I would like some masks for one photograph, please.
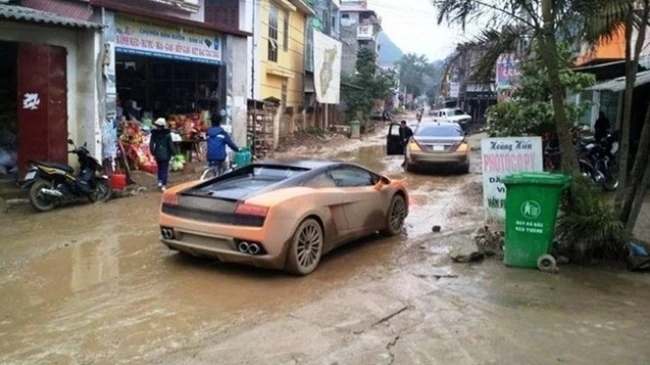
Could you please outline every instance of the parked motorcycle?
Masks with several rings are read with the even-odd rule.
[[[87,198],[92,202],[106,202],[112,197],[112,190],[109,180],[101,163],[90,154],[85,143],[83,147],[76,147],[72,140],[68,140],[68,144],[72,145],[74,149],[68,152],[77,155],[80,166],[79,173],[75,175],[73,167],[63,164],[30,160],[31,167],[25,177],[22,187],[30,189],[29,196],[30,202],[35,209],[42,212],[49,211],[65,201],[81,198]]]
[[[593,140],[582,140],[578,142],[576,148],[578,156],[581,172],[587,176],[591,177],[593,181],[601,186],[605,191],[615,191],[619,183],[615,173],[617,173],[615,165],[616,159],[616,154],[619,148],[618,138],[616,133],[608,133],[606,137],[599,141]]]

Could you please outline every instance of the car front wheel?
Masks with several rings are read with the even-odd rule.
[[[319,222],[312,218],[307,218],[300,224],[294,234],[289,250],[286,270],[292,274],[299,276],[306,276],[315,270],[319,263],[322,255],[324,237],[323,230]]]

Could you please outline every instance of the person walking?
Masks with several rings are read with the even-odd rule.
[[[594,138],[595,138],[597,142],[600,142],[602,138],[606,137],[609,130],[611,126],[609,120],[604,112],[600,110],[599,117],[596,121],[594,126],[595,132]]]
[[[150,151],[156,160],[158,168],[157,174],[158,176],[158,186],[163,192],[166,188],[168,183],[168,177],[170,161],[175,152],[175,150],[170,131],[164,118],[158,118],[153,124],[155,128],[152,130],[150,142]]]
[[[222,117],[218,114],[214,114],[211,119],[213,126],[208,129],[207,134],[207,158],[210,170],[217,176],[224,174],[228,169],[228,167],[226,146],[230,147],[233,151],[238,152],[239,150],[238,146],[233,142],[229,134],[221,127]]]
[[[400,140],[401,145],[404,156],[404,161],[402,165],[403,168],[406,164],[406,150],[408,143],[410,139],[413,135],[413,132],[411,128],[407,126],[406,120],[402,120],[400,124],[399,130]]]

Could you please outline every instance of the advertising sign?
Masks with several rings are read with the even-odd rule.
[[[213,64],[221,64],[221,46],[219,36],[206,31],[174,25],[157,23],[143,18],[119,15],[115,20],[116,30],[116,52],[190,61]]]
[[[451,82],[453,83],[450,83],[449,93],[449,97],[452,98],[457,98],[459,95],[459,84],[455,82]]]
[[[341,42],[329,37],[319,31],[314,31],[313,39],[314,49],[314,85],[316,93],[316,98],[319,103],[328,104],[338,104],[340,100],[341,55],[342,47]]]
[[[484,206],[486,214],[486,220],[491,223],[502,223],[505,218],[505,209],[506,189],[502,181],[505,176],[518,172],[543,172],[543,154],[541,137],[509,137],[507,138],[488,138],[482,139],[481,144],[484,202]]]
[[[496,82],[498,90],[508,90],[512,88],[516,87],[519,74],[518,65],[518,61],[517,57],[513,54],[504,54],[498,57],[496,68]]]

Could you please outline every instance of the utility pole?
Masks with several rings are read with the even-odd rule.
[[[256,154],[255,148],[256,146],[257,122],[257,101],[255,98],[254,89],[255,91],[255,56],[256,40],[255,31],[256,27],[255,24],[256,18],[255,14],[256,10],[256,1],[252,1],[252,21],[251,28],[252,32],[251,53],[251,98],[253,109],[252,114],[252,118],[251,145],[249,146],[251,150],[251,155],[254,157]]]

